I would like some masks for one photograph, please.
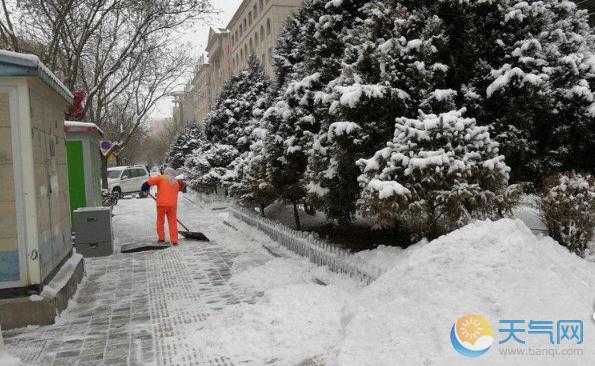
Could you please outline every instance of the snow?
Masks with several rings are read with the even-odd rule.
[[[451,89],[437,89],[433,92],[433,96],[435,100],[439,101],[443,101],[451,99],[457,96],[457,92],[455,90]]]
[[[340,366],[449,365],[464,364],[465,360],[450,346],[449,331],[456,319],[464,314],[477,313],[489,320],[496,330],[499,319],[538,319],[542,320],[581,319],[591,315],[595,285],[595,265],[577,257],[548,237],[534,235],[520,220],[504,219],[497,221],[478,221],[430,242],[423,241],[406,249],[383,246],[356,254],[356,259],[382,268],[383,273],[380,278],[367,287],[357,286],[309,263],[304,259],[287,255],[266,261],[247,259],[233,269],[231,281],[234,286],[263,292],[255,303],[234,305],[211,317],[189,337],[190,342],[208,355],[228,355],[232,358],[251,360],[248,365],[296,365],[317,355],[323,357],[326,364]],[[482,357],[483,363],[493,366],[509,365],[521,359],[501,356],[496,348],[506,346],[495,343],[490,351]],[[565,365],[585,365],[595,362],[595,353],[586,346],[580,359],[566,359]],[[559,365],[558,358],[522,358],[522,365]],[[534,347],[548,347],[547,338],[523,333],[523,337]],[[324,286],[313,283],[314,279],[323,277],[328,284]],[[238,222],[238,227],[243,231],[246,225]],[[587,327],[585,337],[591,335]]]
[[[378,199],[384,199],[390,197],[394,195],[400,196],[401,195],[406,195],[411,192],[403,186],[397,182],[393,181],[382,181],[378,179],[372,179],[368,184],[369,188],[377,192],[378,192]]]
[[[54,298],[61,289],[65,287],[71,277],[70,274],[75,270],[78,265],[83,259],[82,254],[74,253],[62,266],[55,276],[53,280],[48,284],[44,287],[41,296],[47,298]]]
[[[360,260],[369,265],[371,265],[381,269],[383,273],[399,265],[400,262],[406,258],[403,254],[404,249],[398,247],[381,245],[372,250],[365,250],[355,253],[354,256],[357,260]]]
[[[97,126],[96,124],[88,122],[74,121],[64,121],[64,127],[67,128],[73,128],[90,129],[88,128],[94,129],[100,133],[102,135],[104,135],[104,131]]]
[[[0,365],[3,366],[21,366],[22,364],[20,360],[20,359],[14,357],[8,354],[6,350],[1,332],[1,328],[0,330]]]
[[[480,313],[494,324],[498,319],[513,318],[548,319],[583,319],[592,312],[595,271],[594,267],[567,251],[549,238],[535,236],[518,220],[504,219],[496,222],[477,222],[426,244],[422,243],[403,251],[407,258],[356,296],[345,309],[342,317],[345,324],[343,339],[338,351],[337,364],[342,366],[387,365],[414,365],[423,360],[424,364],[460,365],[463,360],[448,344],[447,334],[455,319],[466,313]],[[483,363],[495,366],[511,364],[512,360],[501,356],[494,349],[481,358]],[[522,365],[549,365],[560,364],[555,358],[525,358]],[[591,364],[595,359],[595,353],[587,350],[580,360],[580,364]],[[531,341],[536,345],[547,346],[542,339],[533,337]]]
[[[20,360],[16,358],[11,356],[5,352],[3,352],[0,348],[0,365],[5,366],[19,366],[23,365]]]
[[[330,140],[337,136],[349,135],[356,131],[361,129],[357,123],[345,121],[340,122],[335,122],[330,125],[329,128],[328,136]]]

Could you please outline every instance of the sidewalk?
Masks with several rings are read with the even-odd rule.
[[[253,303],[259,294],[232,286],[228,281],[234,258],[249,251],[252,256],[267,259],[271,256],[260,245],[243,245],[250,239],[223,223],[227,211],[202,208],[184,199],[180,199],[179,216],[193,230],[203,231],[212,241],[210,243],[182,241],[179,247],[156,252],[121,254],[119,248],[123,244],[156,240],[154,232],[154,203],[147,199],[124,199],[114,209],[115,248],[113,257],[86,259],[87,274],[76,297],[54,325],[45,327],[29,328],[4,332],[4,337],[9,353],[20,358],[24,365],[202,365],[222,366],[233,365],[246,360],[210,359],[188,342],[185,334],[213,314],[230,305],[242,302]],[[221,245],[223,239],[231,245]]]

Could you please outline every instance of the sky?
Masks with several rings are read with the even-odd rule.
[[[212,0],[214,7],[221,12],[206,23],[202,24],[198,24],[184,33],[181,39],[182,42],[188,43],[192,50],[192,53],[197,59],[203,54],[207,44],[209,27],[225,27],[243,0]],[[159,103],[151,115],[153,119],[171,117],[173,104],[172,102],[173,98],[164,98]]]

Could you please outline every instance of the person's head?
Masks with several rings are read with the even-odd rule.
[[[178,172],[174,169],[170,167],[166,167],[164,171],[165,174],[164,174],[169,180],[169,181],[173,183],[175,181],[178,174]]]

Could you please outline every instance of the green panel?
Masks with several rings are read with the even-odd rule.
[[[75,141],[66,141],[69,189],[71,215],[71,227],[72,225],[72,217],[73,211],[81,207],[86,207],[86,195],[85,188],[84,167],[83,146],[82,141],[73,140]]]

